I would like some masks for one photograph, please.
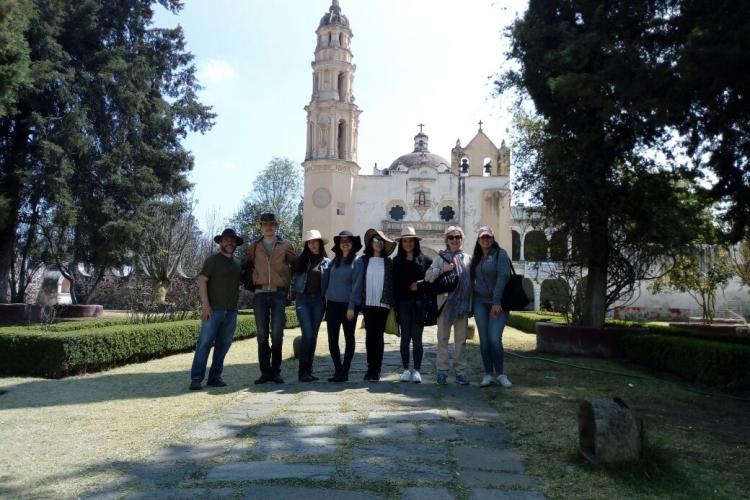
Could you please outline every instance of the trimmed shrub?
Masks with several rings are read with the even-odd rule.
[[[625,356],[634,362],[653,369],[671,372],[694,382],[722,388],[741,389],[750,388],[750,346],[697,338],[680,337],[674,335],[645,334],[628,336],[621,340]]]
[[[101,370],[128,363],[144,361],[194,349],[200,326],[200,320],[185,320],[174,322],[130,325],[124,324],[68,330],[43,332],[38,329],[15,329],[7,328],[0,332],[0,373],[30,375],[58,378],[74,374]],[[254,336],[256,331],[255,316],[239,316],[234,338],[240,339]],[[286,327],[299,326],[294,310],[286,310]]]
[[[726,336],[718,336],[690,329],[658,323],[646,323],[646,327],[653,333],[688,338],[702,339],[736,344],[741,344],[750,346],[750,337]]]
[[[545,321],[559,323],[563,323],[562,315],[555,313],[520,312],[512,311],[509,316],[507,325],[524,332],[534,334],[536,333],[536,323],[540,321]]]

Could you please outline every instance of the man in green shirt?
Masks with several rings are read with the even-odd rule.
[[[243,239],[237,235],[233,229],[225,229],[222,234],[214,237],[214,241],[219,244],[220,250],[206,259],[198,278],[198,288],[202,306],[201,317],[202,321],[191,371],[191,390],[201,390],[210,350],[213,344],[214,350],[212,364],[209,372],[207,386],[222,387],[227,385],[222,378],[224,359],[231,345],[237,320],[237,305],[239,296],[240,274],[240,264],[234,257],[235,249],[243,243]]]

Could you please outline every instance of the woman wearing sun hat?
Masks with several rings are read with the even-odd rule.
[[[421,252],[420,243],[421,238],[417,236],[414,228],[410,226],[404,226],[398,240],[398,252],[394,260],[394,284],[393,289],[401,335],[400,350],[404,370],[400,378],[402,382],[421,382],[421,363],[423,355],[422,337],[424,326],[424,308],[426,304],[423,298],[423,294],[417,291],[417,282],[423,280],[427,269],[432,265],[432,260]],[[413,356],[413,371],[410,370],[410,344],[412,344]]]
[[[384,351],[384,332],[390,308],[394,305],[392,280],[393,276],[393,263],[389,256],[395,249],[396,243],[387,237],[379,230],[372,228],[367,230],[364,237],[365,245],[364,255],[357,260],[357,266],[361,268],[361,273],[363,277],[362,294],[363,313],[366,333],[366,347],[368,368],[363,380],[370,381],[379,381]]]
[[[453,366],[457,384],[465,385],[469,384],[467,369],[465,346],[468,323],[468,317],[471,311],[471,282],[469,272],[472,257],[463,251],[464,231],[458,226],[449,226],[445,231],[445,238],[446,250],[439,252],[441,258],[436,258],[426,273],[425,280],[432,283],[442,274],[456,270],[458,277],[458,284],[455,290],[447,294],[443,300],[439,298],[438,303],[442,302],[441,313],[438,318],[437,327],[438,346],[437,351],[437,367],[438,371],[437,380],[438,384],[446,384],[449,365],[448,345],[451,327],[454,333],[454,353]]]
[[[328,243],[317,229],[307,230],[303,235],[302,240],[304,248],[295,265],[293,281],[293,286],[296,294],[295,307],[301,330],[302,338],[299,360],[298,378],[300,382],[311,382],[318,379],[312,375],[313,363],[319,328],[325,311],[325,298],[323,294],[322,279],[322,271],[326,268],[330,261],[327,257],[324,245]]]
[[[353,235],[351,231],[344,230],[334,237],[334,245],[332,249],[335,256],[328,266],[324,270],[322,284],[326,299],[326,316],[329,348],[334,365],[335,375],[327,380],[331,382],[344,382],[348,380],[348,375],[355,350],[355,337],[356,317],[360,308],[362,291],[362,280],[360,267],[355,265],[355,254],[362,248],[361,237]],[[343,327],[345,342],[344,358],[342,362],[339,346],[339,331]]]

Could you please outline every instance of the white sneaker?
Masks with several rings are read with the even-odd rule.
[[[505,388],[509,388],[513,386],[511,382],[505,374],[500,374],[497,378],[498,383],[503,387]]]
[[[401,381],[404,382],[408,382],[412,380],[412,374],[410,370],[406,369],[402,374],[400,378]]]
[[[415,370],[412,375],[412,382],[416,383],[420,383],[423,381],[419,372]]]
[[[493,376],[490,374],[485,374],[480,384],[480,387],[487,387],[491,385],[493,381]]]

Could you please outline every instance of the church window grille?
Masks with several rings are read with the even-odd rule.
[[[395,205],[397,206],[392,207],[389,212],[389,216],[392,220],[397,221],[403,220],[403,219],[405,215],[405,211],[403,207],[399,205]]]
[[[455,215],[455,213],[454,209],[450,206],[444,206],[440,212],[440,216],[442,220],[448,222],[454,219]]]

